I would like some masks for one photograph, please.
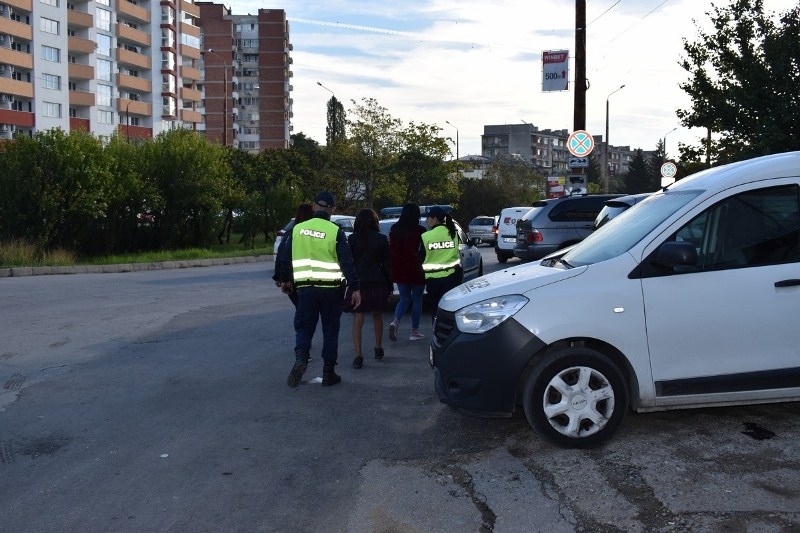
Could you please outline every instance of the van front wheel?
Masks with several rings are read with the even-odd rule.
[[[628,392],[624,376],[617,366],[601,353],[590,348],[570,347],[550,353],[537,362],[524,385],[523,406],[527,421],[541,437],[559,446],[577,448],[592,448],[600,445],[610,438],[622,421],[628,408]]]

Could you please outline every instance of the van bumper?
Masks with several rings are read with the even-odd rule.
[[[541,259],[561,248],[557,245],[536,245],[534,246],[515,247],[513,250],[515,257],[525,261]]]
[[[440,401],[462,411],[481,416],[510,416],[515,410],[520,379],[531,358],[545,346],[543,342],[512,318],[484,334],[469,334],[458,331],[455,327],[454,313],[438,309],[436,326],[431,346],[431,363],[434,369],[436,391]]]

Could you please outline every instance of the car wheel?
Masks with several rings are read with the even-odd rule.
[[[549,354],[536,363],[524,385],[523,406],[527,420],[539,436],[559,446],[577,448],[592,448],[600,445],[610,438],[622,421],[628,408],[628,391],[625,379],[619,368],[600,352],[589,348],[569,347]]]
[[[508,257],[504,255],[497,255],[497,259],[499,263],[504,264],[508,261]]]
[[[483,276],[484,274],[484,272],[483,263],[482,258],[479,263],[478,276],[479,277]]]

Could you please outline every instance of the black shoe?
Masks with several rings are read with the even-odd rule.
[[[296,361],[287,378],[287,385],[293,388],[297,387],[301,381],[303,375],[306,370],[307,366],[306,362],[302,361]]]
[[[374,351],[375,354],[374,357],[379,360],[383,358],[384,356],[384,350],[381,348],[375,348]]]
[[[363,356],[359,356],[353,359],[353,368],[357,369],[361,369],[363,366]]]
[[[341,382],[341,377],[335,373],[334,367],[335,363],[331,364],[325,364],[323,369],[323,373],[322,386],[331,386],[337,384]]]

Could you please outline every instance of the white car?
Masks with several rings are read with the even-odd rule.
[[[335,223],[344,230],[348,237],[353,231],[353,225],[355,220],[355,216],[341,215],[335,215],[331,215],[331,221]],[[282,229],[277,232],[273,248],[273,254],[277,254],[281,242],[284,236],[291,231],[294,226],[294,218],[292,218]]]
[[[617,429],[629,408],[636,412],[800,400],[800,167],[800,151],[763,157],[706,170],[683,179],[655,193],[617,216],[564,254],[483,276],[448,292],[440,302],[430,353],[439,400],[467,412],[510,416],[520,400],[528,422],[540,436],[561,446],[592,447],[606,442]]]

